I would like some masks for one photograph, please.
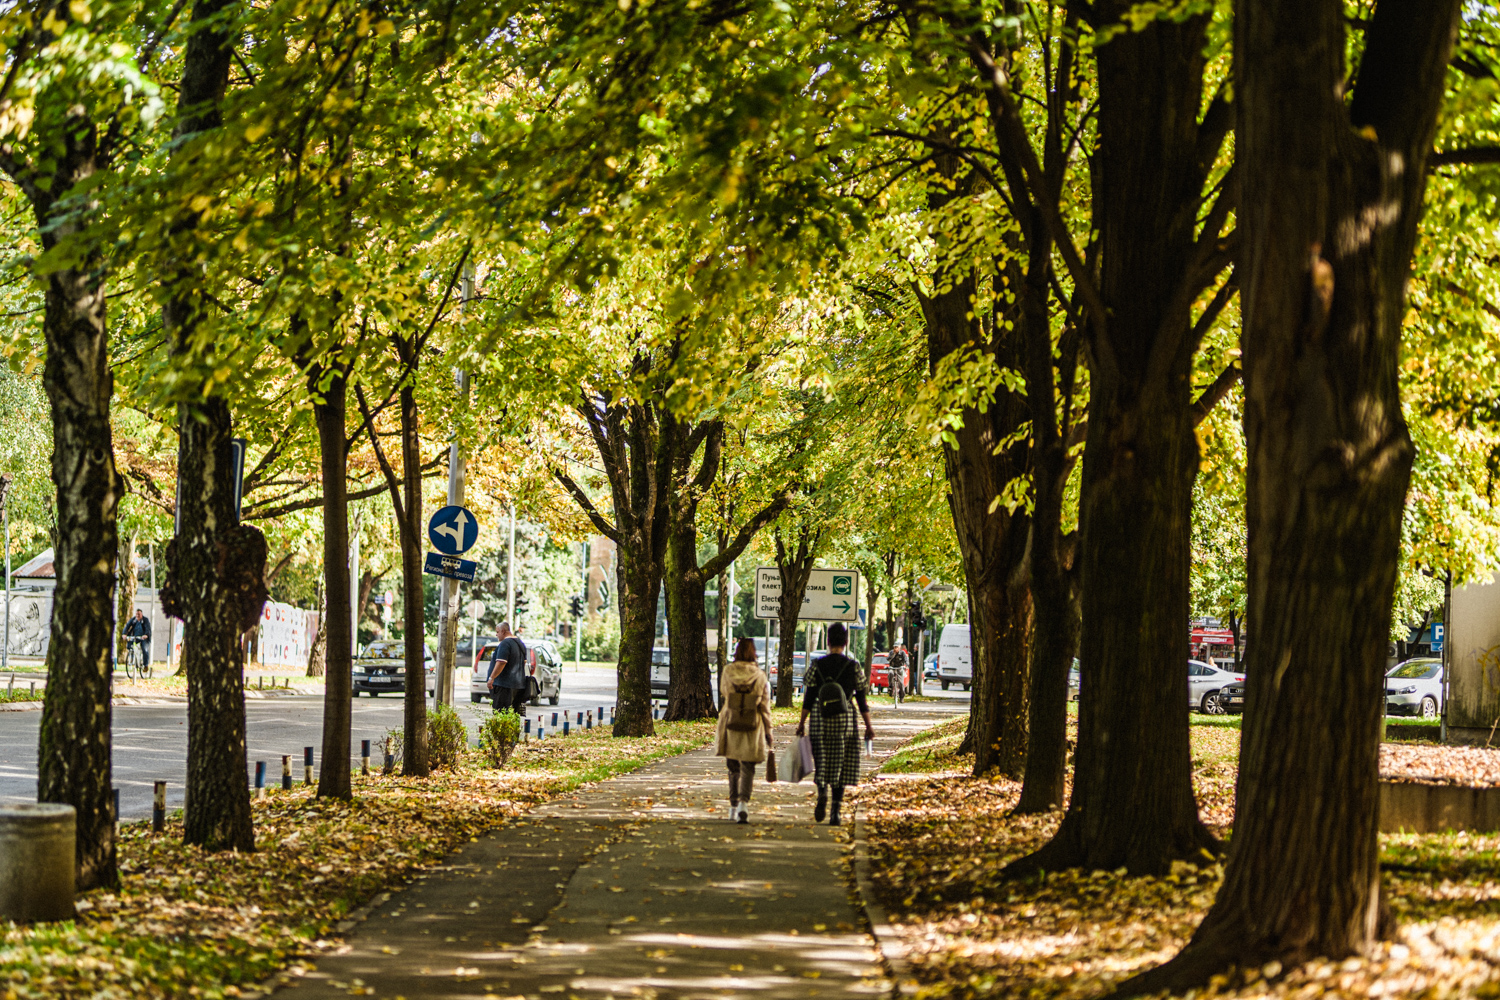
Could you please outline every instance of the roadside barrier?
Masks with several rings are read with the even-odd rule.
[[[368,738],[361,741],[361,774],[366,776],[370,774],[371,742]]]
[[[304,785],[313,785],[314,747],[309,746],[304,748]]]
[[[152,824],[153,832],[158,833],[163,832],[166,812],[166,795],[167,781],[157,780],[154,785],[152,817]]]
[[[290,790],[292,787],[292,778],[291,755],[282,755],[282,790]]]
[[[68,920],[74,918],[76,830],[76,814],[73,806],[50,803],[23,803],[0,806],[0,918],[20,922]]]
[[[265,795],[265,787],[266,765],[266,761],[257,761],[255,773],[255,798],[263,798]]]

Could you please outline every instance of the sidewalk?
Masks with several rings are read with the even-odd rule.
[[[636,996],[698,998],[749,995],[768,998],[884,995],[890,988],[846,870],[852,814],[839,829],[812,824],[813,784],[756,784],[749,825],[728,820],[725,769],[709,748],[682,755],[556,801],[458,851],[404,890],[378,899],[367,920],[351,929],[348,942],[276,996],[288,1000],[320,1000],[357,995],[404,1000]],[[968,706],[959,702],[874,711],[877,756],[866,763],[872,769],[902,741]],[[791,726],[777,730],[778,749],[791,736]]]

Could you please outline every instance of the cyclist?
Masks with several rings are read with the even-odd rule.
[[[909,661],[908,655],[903,645],[897,644],[892,649],[888,658],[888,674],[890,690],[895,704],[899,705],[904,699]]]
[[[134,661],[138,672],[143,674],[150,661],[150,648],[152,632],[150,621],[145,618],[141,610],[137,609],[133,618],[129,620],[124,631],[129,650],[136,654]],[[129,657],[126,664],[130,663]]]

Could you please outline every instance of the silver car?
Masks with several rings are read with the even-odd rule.
[[[352,678],[352,692],[355,697],[364,692],[373,698],[385,693],[403,694],[405,689],[405,640],[379,640],[368,644],[353,663]],[[431,697],[435,688],[435,661],[431,648],[424,645],[424,663],[426,675],[426,692]]]
[[[1385,690],[1387,715],[1412,715],[1430,719],[1439,716],[1443,705],[1443,668],[1440,658],[1421,658],[1408,660],[1391,669],[1386,676]]]
[[[545,697],[552,706],[559,704],[562,681],[561,670],[562,659],[554,645],[548,640],[523,640],[528,649],[529,702],[536,706]],[[499,642],[493,638],[482,645],[476,658],[471,676],[471,702],[476,704],[492,699],[492,693],[487,686],[490,658]]]
[[[1243,671],[1235,672],[1200,660],[1190,660],[1188,664],[1189,684],[1189,708],[1205,714],[1225,714],[1227,706],[1220,699],[1221,692],[1227,687],[1241,684],[1246,677]]]

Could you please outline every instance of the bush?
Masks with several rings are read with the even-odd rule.
[[[582,655],[585,660],[600,661],[613,661],[618,659],[620,636],[619,616],[612,610],[599,616],[597,620],[584,625],[582,637]]]
[[[454,771],[468,750],[468,734],[465,726],[451,705],[440,705],[427,711],[429,768],[433,770],[446,769]],[[400,727],[387,731],[395,761],[400,762],[403,756],[404,732]]]
[[[521,735],[522,727],[521,717],[512,709],[507,708],[490,714],[481,721],[479,743],[481,751],[491,766],[498,769],[505,765]]]

